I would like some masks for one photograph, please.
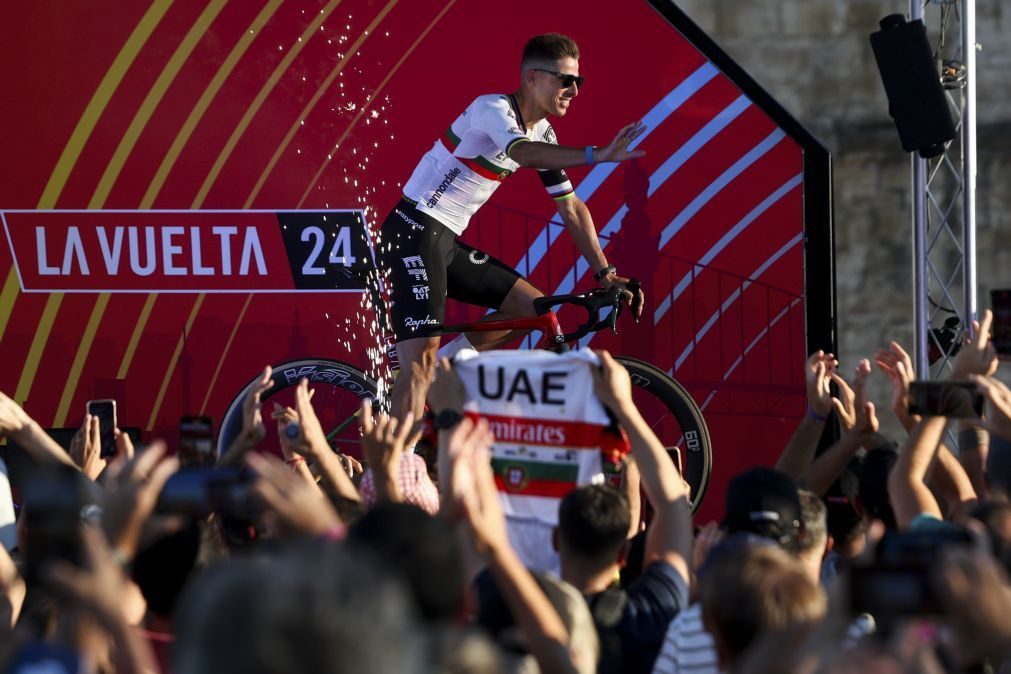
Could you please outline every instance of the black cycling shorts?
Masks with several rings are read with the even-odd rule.
[[[403,198],[382,223],[382,243],[379,256],[380,265],[388,272],[387,280],[392,285],[390,313],[395,335],[398,341],[441,334],[445,313],[445,297],[488,308],[498,309],[520,276],[515,270],[490,255],[458,240],[454,232],[433,218],[417,210],[411,200]]]

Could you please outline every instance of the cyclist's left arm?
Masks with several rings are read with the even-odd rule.
[[[583,201],[571,192],[567,197],[555,199],[559,215],[581,254],[588,263],[594,275],[609,266],[607,259],[602,251],[590,211]],[[630,280],[611,271],[598,281],[604,288],[616,286],[625,289]],[[637,292],[639,297],[635,305],[637,309],[636,319],[641,315],[644,299],[643,292],[640,288]],[[633,299],[629,290],[627,297],[630,304]]]

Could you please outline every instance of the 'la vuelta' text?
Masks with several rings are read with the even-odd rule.
[[[155,227],[120,226],[87,228],[68,227],[65,238],[38,225],[35,229],[38,273],[44,276],[90,275],[93,265],[102,264],[110,276],[131,272],[139,276],[158,274],[169,276],[256,275],[267,276],[267,267],[256,227],[217,226],[209,228],[173,226]],[[233,246],[237,243],[242,244],[237,267],[234,263]]]

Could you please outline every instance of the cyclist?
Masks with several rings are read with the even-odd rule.
[[[433,372],[444,318],[446,297],[498,310],[489,319],[534,316],[533,300],[543,294],[509,266],[479,250],[458,241],[471,217],[488,199],[503,179],[521,167],[536,168],[570,235],[602,285],[625,288],[629,279],[619,276],[603,254],[589,210],[575,194],[564,168],[600,162],[618,162],[644,155],[627,148],[646,129],[640,122],[623,127],[607,147],[560,147],[547,116],[564,117],[585,79],[579,73],[579,49],[571,38],[558,34],[544,34],[531,38],[523,49],[520,87],[509,95],[479,95],[424,155],[404,187],[403,196],[382,225],[380,261],[391,283],[391,313],[401,371],[391,394],[392,415],[402,418],[410,410],[419,419],[424,407],[426,384],[414,381],[413,363],[420,364],[425,373]],[[521,335],[515,332],[499,331],[460,336],[479,350],[496,348]]]

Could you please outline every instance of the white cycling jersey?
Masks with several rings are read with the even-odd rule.
[[[524,122],[515,98],[510,95],[489,94],[477,97],[450,126],[445,133],[422,158],[404,188],[404,195],[417,203],[417,209],[435,219],[458,235],[462,234],[474,213],[487,201],[500,183],[521,166],[509,157],[509,152],[518,142],[535,141],[557,144],[555,133],[546,119],[528,127]],[[538,170],[539,174],[550,196],[556,200],[572,197],[573,187],[563,170]]]

